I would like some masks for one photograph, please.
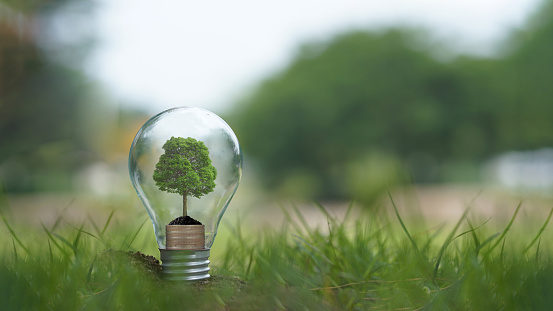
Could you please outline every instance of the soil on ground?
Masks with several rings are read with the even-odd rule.
[[[127,252],[119,250],[107,249],[99,253],[101,258],[115,260],[119,259],[128,260],[130,265],[146,272],[150,276],[158,281],[162,281],[162,269],[160,261],[153,256],[144,254],[140,252],[135,252],[129,251]],[[212,275],[211,277],[205,280],[197,281],[190,284],[199,289],[217,289],[226,288],[239,291],[245,286],[246,282],[238,277],[237,276],[219,275]]]
[[[202,223],[189,216],[181,216],[173,220],[168,224],[170,225],[202,225]]]
[[[117,250],[111,249],[106,249],[99,254],[98,257],[104,263],[107,261],[111,261],[116,262],[120,260],[126,262],[128,259],[129,265],[145,272],[150,276],[157,278],[161,277],[162,268],[159,260],[152,256],[144,254],[138,251],[139,252]]]
[[[140,265],[146,270],[157,276],[161,274],[162,270],[161,265],[159,260],[152,256],[144,254],[140,252],[135,252],[129,251],[127,254],[131,262],[135,262],[135,264]]]

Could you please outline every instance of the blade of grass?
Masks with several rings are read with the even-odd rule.
[[[472,231],[470,232],[472,233],[471,235],[475,244],[476,255],[478,253],[477,249],[478,250],[480,246],[480,242],[477,236],[474,228],[472,225],[472,224],[468,218],[466,220],[469,226]]]
[[[258,262],[264,267],[271,272],[277,281],[281,284],[286,284],[286,283],[279,272],[278,271],[269,261],[256,251],[255,256]]]
[[[94,259],[93,259],[91,264],[90,265],[88,269],[86,280],[86,286],[89,292],[92,293],[91,289],[90,288],[90,284],[91,282],[93,269],[96,263],[98,255],[95,255]]]
[[[348,207],[345,214],[344,218],[344,222],[346,222],[348,221],[354,206],[355,206],[355,202],[354,201],[350,201],[350,204],[349,202]]]
[[[141,225],[140,225],[138,229],[134,234],[128,243],[125,247],[126,250],[128,250],[131,246],[134,241],[138,235],[139,233],[142,229],[144,225],[148,220],[149,219],[145,219]]]
[[[87,214],[87,219],[92,225],[94,229],[99,236],[101,235],[101,231],[98,226],[95,222],[90,215],[91,214]]]
[[[500,235],[500,232],[499,232],[492,235],[482,242],[478,248],[477,247],[476,253],[480,253],[479,252],[484,246],[488,244],[492,241],[498,236]]]
[[[388,195],[394,208],[395,214],[404,232],[407,236],[408,238],[415,250],[418,255],[422,256],[416,244],[411,235],[407,229],[400,215],[399,214],[397,207],[393,199],[389,190],[388,191]]]
[[[520,201],[515,211],[515,212],[507,226],[502,232],[500,236],[496,242],[487,250],[485,257],[487,257],[497,246],[502,240],[505,236],[511,227],[522,205],[522,201]]]
[[[539,264],[539,256],[540,252],[541,236],[540,239],[539,239],[536,251],[535,260],[536,264]]]
[[[295,205],[297,204],[292,203],[291,205],[294,212],[301,223],[301,224],[305,230],[305,232],[309,232],[311,231],[305,219],[299,210],[299,208]]]
[[[56,233],[52,233],[53,237],[54,236],[64,244],[65,244],[70,247],[73,251],[75,255],[77,254],[77,250],[76,250],[74,245],[62,236]]]
[[[282,204],[279,203],[279,207],[284,216],[286,223],[292,225],[297,234],[303,234],[302,228],[301,227],[297,222],[293,220],[291,216]],[[311,230],[307,230],[307,234],[311,234]]]
[[[109,241],[102,232],[92,218],[88,214],[87,219],[92,225],[97,235],[97,237],[95,236],[103,245],[107,248],[110,248],[110,243]],[[91,234],[87,232],[86,233],[92,236],[94,236],[94,235]]]
[[[250,252],[249,261],[246,271],[245,276],[248,277],[249,277],[249,275],[252,265],[253,261],[254,249],[252,248]]]
[[[450,243],[454,241],[456,239],[469,233],[473,232],[479,228],[473,228],[475,229],[471,229],[463,232],[457,235],[451,239]]]
[[[445,227],[445,223],[444,223],[440,225],[439,226],[429,239],[428,237],[426,244],[425,242],[425,244],[422,249],[424,251],[428,250],[432,242],[442,231]]]
[[[475,228],[474,228],[471,223],[467,218],[467,223],[468,223],[471,230],[468,230],[473,234],[471,234],[473,239],[475,243],[475,254],[478,255],[482,245],[479,240],[476,234],[476,230],[483,226],[491,220],[491,217],[490,217],[483,223]],[[488,244],[490,241],[492,240],[488,240]]]
[[[112,219],[114,214],[115,210],[112,210],[103,228],[101,232],[101,235],[103,235],[111,222]]]
[[[79,232],[79,236],[82,232],[83,233],[92,237],[102,242],[104,242],[99,237],[87,231],[83,230],[85,224],[83,221],[83,224],[78,228],[69,223],[70,222],[65,221],[70,227]]]
[[[6,196],[5,188],[4,183],[2,178],[0,178],[0,210],[4,210],[9,212],[10,211],[9,207],[9,203]]]
[[[506,239],[504,238],[503,237],[503,241],[500,254],[500,260],[503,261],[504,256],[504,252]]]
[[[6,226],[8,230],[11,234],[13,238],[17,243],[27,254],[28,255],[30,255],[29,249],[24,245],[8,222],[4,215],[1,212],[0,214],[2,217],[3,221]]]
[[[331,216],[323,205],[318,202],[314,202],[315,206],[319,208],[324,214],[327,218],[327,222],[331,222],[334,225],[336,225],[337,221],[337,219]]]
[[[83,222],[80,228],[76,229],[78,230],[78,232],[74,240],[73,241],[73,248],[75,251],[75,255],[77,255],[78,246],[80,241],[81,235],[83,232],[82,228],[84,227],[85,223]]]
[[[14,239],[12,236],[12,243],[14,251],[14,260],[17,264],[18,260],[18,257],[17,248],[16,248]]]
[[[316,201],[314,203],[316,207],[317,207],[324,213],[327,218],[332,218],[326,209],[323,205]]]
[[[297,235],[293,235],[293,236],[304,244],[308,246],[313,252],[319,254],[321,257],[323,259],[328,263],[331,265],[334,263],[316,247],[309,243],[299,236]]]
[[[63,210],[60,216],[59,214],[54,224],[50,230],[50,232],[53,232],[59,225],[63,219],[63,216],[66,212],[71,206],[74,203],[75,199],[73,198],[67,205]]]
[[[459,234],[452,239],[453,240],[454,240],[468,233],[472,233],[474,235],[473,239],[474,238],[478,239],[477,238],[475,234],[475,231],[479,229],[481,227],[485,225],[491,218],[490,218],[475,228],[471,227],[473,226],[471,224],[470,227],[471,229]]]
[[[537,234],[528,246],[524,249],[523,253],[525,254],[540,237],[543,232],[548,224],[552,216],[553,212],[553,207],[550,211],[548,216],[546,220],[540,229]]]
[[[61,245],[57,243],[57,242],[52,234],[46,227],[42,222],[41,224],[42,226],[49,239],[50,240],[52,241],[59,251],[63,254],[65,258],[69,260],[69,255]]]
[[[52,232],[56,229],[57,229],[57,228],[63,219],[64,218],[60,215],[58,215],[58,218],[57,216],[56,220],[53,225],[50,229],[49,231]]]
[[[53,261],[53,252],[51,246],[50,239],[47,239],[48,243],[49,252],[50,258],[49,256],[50,262],[51,264]]]
[[[464,220],[465,220],[467,214],[471,207],[467,207],[461,217],[457,222],[455,226],[446,239],[442,245],[438,255],[434,269],[433,276],[433,280],[435,280],[437,275],[439,265],[441,261],[441,259],[447,247],[454,239],[458,237],[458,236],[454,238],[454,235],[463,221]],[[469,232],[469,231],[463,233],[459,236],[463,235]]]

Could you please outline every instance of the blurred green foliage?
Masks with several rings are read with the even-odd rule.
[[[56,38],[56,34],[50,26],[56,20],[65,14],[80,14],[84,11],[91,14],[92,0],[62,1],[35,0],[31,1],[12,1],[2,0],[0,4],[0,180],[3,184],[6,192],[51,191],[74,190],[74,174],[83,167],[96,161],[108,161],[111,154],[120,149],[118,140],[122,135],[120,126],[130,114],[134,120],[141,115],[119,110],[100,89],[97,84],[84,74],[73,58],[79,59],[79,64],[84,62],[86,54],[94,40],[83,35],[75,42],[64,43]],[[56,53],[66,53],[60,58]],[[103,152],[111,147],[112,152]],[[55,48],[48,46],[59,44]],[[127,153],[128,144],[124,149]]]
[[[553,93],[549,92],[553,81],[553,40],[553,1],[548,1],[524,30],[512,34],[508,47],[493,57],[459,56],[447,62],[434,56],[440,47],[429,44],[425,33],[411,30],[394,29],[381,32],[353,31],[339,35],[328,41],[305,44],[288,67],[262,82],[257,89],[240,103],[229,119],[247,155],[251,156],[261,171],[260,179],[273,189],[290,189],[293,182],[300,188],[305,180],[318,181],[310,192],[321,198],[357,197],[382,187],[358,178],[388,166],[389,184],[411,179],[417,182],[474,181],[479,177],[478,165],[492,156],[506,151],[538,148],[553,145]],[[382,165],[365,160],[381,154]],[[404,168],[408,172],[406,177],[397,172]],[[352,188],[351,182],[356,179],[359,183]],[[353,188],[361,188],[357,193],[351,193]]]
[[[4,310],[168,310],[172,309],[197,310],[549,310],[553,299],[549,292],[553,282],[553,266],[551,260],[551,232],[547,226],[549,219],[537,223],[526,218],[514,223],[516,212],[506,227],[495,219],[484,223],[475,223],[463,214],[455,226],[433,228],[415,227],[411,222],[404,223],[399,213],[393,219],[384,214],[350,209],[345,219],[333,217],[320,205],[321,213],[328,220],[328,225],[318,229],[309,226],[299,210],[293,206],[283,208],[287,220],[280,226],[265,226],[264,232],[249,232],[238,223],[231,226],[229,235],[218,256],[212,254],[210,268],[213,276],[206,285],[168,282],[159,278],[155,265],[145,265],[126,251],[144,250],[145,244],[157,245],[147,238],[152,236],[151,227],[137,224],[133,216],[95,223],[91,218],[79,224],[60,218],[52,226],[46,225],[41,229],[15,223],[3,217],[0,221],[0,229],[6,232],[0,240],[0,299]],[[157,249],[150,247],[149,254],[158,255]]]
[[[427,34],[413,30],[353,31],[339,35],[331,40],[304,45],[289,66],[261,83],[255,91],[238,105],[228,119],[239,138],[250,163],[260,169],[260,180],[272,189],[290,196],[326,198],[355,198],[368,202],[388,186],[408,180],[419,182],[474,181],[479,177],[479,164],[493,156],[509,150],[529,150],[552,145],[553,94],[548,90],[553,81],[553,42],[553,2],[549,0],[532,16],[524,29],[513,32],[504,49],[491,58],[460,56],[446,62],[435,57],[444,48],[428,43]],[[96,161],[118,161],[114,155],[127,153],[129,141],[137,130],[136,120],[144,119],[143,114],[125,111],[115,107],[97,85],[82,73],[75,62],[83,61],[94,43],[93,39],[54,48],[43,43],[55,35],[40,28],[55,19],[70,6],[86,13],[93,8],[94,0],[0,0],[0,179],[6,192],[57,190],[73,190],[75,172]]]
[[[81,73],[50,61],[38,45],[37,31],[33,22],[41,16],[43,10],[53,7],[55,3],[47,1],[7,2],[2,1],[0,8],[4,16],[13,17],[17,15],[17,19],[3,19],[0,23],[0,95],[0,157],[2,178],[10,181],[5,183],[6,191],[31,190],[46,187],[42,190],[68,189],[70,182],[68,173],[88,160],[75,154],[82,149],[82,136],[80,130],[79,106],[82,106],[88,86],[84,77]],[[15,13],[14,9],[22,10]]]

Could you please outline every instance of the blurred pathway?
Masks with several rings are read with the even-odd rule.
[[[553,198],[541,198],[537,196],[524,196],[515,195],[497,189],[483,188],[476,186],[450,185],[435,185],[433,186],[421,186],[392,190],[392,196],[402,218],[407,222],[422,224],[429,227],[437,226],[444,223],[453,225],[461,217],[467,207],[471,209],[467,217],[476,223],[481,223],[491,218],[491,222],[501,226],[510,220],[518,204],[522,201],[522,206],[517,219],[540,222],[544,221],[553,205]],[[260,229],[267,226],[279,228],[285,220],[282,208],[294,219],[298,220],[293,207],[294,203],[309,226],[313,228],[318,227],[325,232],[328,226],[326,216],[314,203],[306,202],[285,202],[283,203],[270,203],[263,207],[257,206],[244,209],[241,213],[248,215],[243,223],[251,219]],[[330,215],[340,220],[344,219],[350,202],[323,202],[322,204]],[[395,219],[391,201],[386,193],[376,205],[379,209],[384,209],[391,219]],[[355,220],[356,216],[363,207],[356,203],[351,219]],[[376,210],[366,209],[369,214]]]
[[[467,207],[471,206],[470,219],[479,222],[484,221],[490,217],[499,223],[508,222],[522,197],[495,189],[483,189],[476,186],[439,185],[435,186],[419,186],[406,189],[396,189],[392,191],[392,196],[402,217],[407,222],[420,222],[430,226],[446,223],[455,223]],[[97,225],[103,225],[111,212],[115,209],[114,220],[126,222],[135,220],[139,222],[145,217],[146,211],[134,193],[115,198],[103,198],[72,194],[46,193],[48,194],[6,195],[8,207],[1,211],[13,222],[40,227],[42,222],[48,227],[53,225],[61,215],[70,223],[79,224],[91,218]],[[239,216],[242,224],[261,229],[265,227],[279,228],[285,220],[283,209],[295,220],[300,220],[292,207],[294,203],[310,228],[318,227],[322,230],[327,230],[328,226],[326,215],[312,202],[268,202],[260,198],[256,202],[243,198],[238,198],[231,203],[224,219],[233,223]],[[521,219],[543,221],[553,206],[553,198],[527,197],[523,201],[523,205],[519,215]],[[343,221],[350,202],[321,202],[325,209],[333,217]],[[376,205],[395,219],[390,199],[386,193]],[[356,203],[351,219],[355,219],[363,207]],[[375,211],[368,209],[368,214]]]

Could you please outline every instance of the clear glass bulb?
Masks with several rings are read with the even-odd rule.
[[[219,223],[240,182],[242,171],[242,155],[237,138],[228,124],[215,114],[204,109],[189,107],[178,107],[161,112],[147,121],[138,132],[131,146],[129,157],[129,169],[132,182],[148,213],[153,223],[156,239],[160,249],[166,249],[166,226],[174,219],[183,215],[183,196],[177,193],[171,193],[160,190],[153,178],[156,165],[164,151],[163,146],[172,137],[193,138],[204,143],[208,150],[211,161],[216,170],[215,186],[212,191],[199,197],[187,196],[187,215],[205,224],[205,247],[210,249],[217,233]]]

